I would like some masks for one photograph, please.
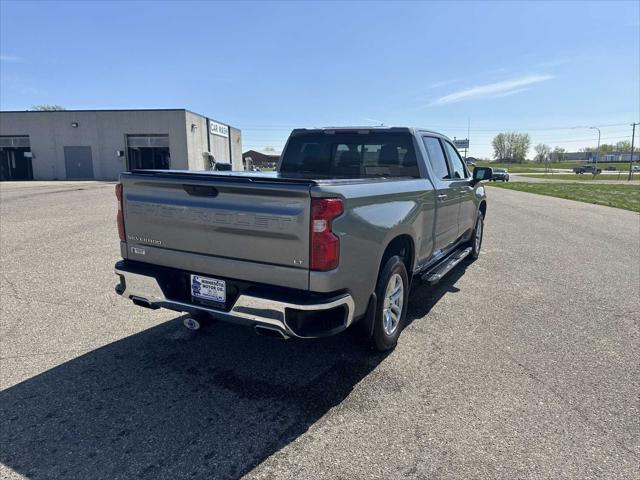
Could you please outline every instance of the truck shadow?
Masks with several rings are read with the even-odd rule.
[[[382,362],[386,355],[372,352],[345,335],[311,341],[283,341],[257,336],[249,330],[219,322],[199,332],[191,332],[182,327],[182,316],[168,322],[95,350],[0,392],[0,416],[2,420],[0,462],[30,479],[127,479],[238,478],[294,440],[347,397],[356,385]],[[409,308],[409,322],[422,317],[448,292],[457,291],[454,285],[466,268],[460,265],[436,287],[416,285]],[[348,408],[367,410],[356,395]]]
[[[295,439],[347,396],[358,382],[373,370],[385,357],[355,345],[346,336],[310,341],[284,341],[256,336],[251,330],[220,323],[196,333],[183,329],[181,317],[81,356],[10,388],[0,393],[0,415],[2,419],[0,462],[31,479],[221,478],[237,478]]]
[[[456,293],[460,291],[455,285],[459,279],[463,276],[466,270],[470,265],[470,261],[463,261],[452,269],[440,282],[433,286],[423,283],[416,279],[412,282],[409,305],[407,313],[407,326],[428,314],[431,309],[448,293]]]

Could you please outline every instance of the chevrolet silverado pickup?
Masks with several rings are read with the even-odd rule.
[[[378,351],[394,348],[406,319],[409,292],[413,279],[434,284],[465,258],[478,258],[487,208],[486,194],[482,181],[491,179],[491,169],[479,167],[471,174],[451,141],[441,134],[421,129],[398,127],[353,128],[296,129],[291,133],[275,172],[139,170],[123,173],[116,187],[118,206],[117,220],[122,258],[114,267],[119,279],[116,292],[139,306],[186,312],[185,324],[194,328],[207,319],[221,319],[253,327],[258,333],[285,338],[310,338],[332,335],[354,326]]]

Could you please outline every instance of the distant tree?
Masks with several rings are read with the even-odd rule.
[[[36,111],[61,111],[66,110],[66,107],[59,105],[55,105],[42,104],[38,105],[33,105],[31,109],[31,110]]]
[[[498,133],[493,139],[492,144],[494,151],[494,159],[499,160],[504,160],[507,156],[507,145],[506,134],[502,133]]]
[[[523,163],[526,159],[527,154],[530,147],[530,138],[528,134],[511,132],[507,133],[500,133],[494,137],[492,144],[494,151],[494,159],[511,163]]]
[[[615,144],[615,151],[623,153],[630,153],[631,151],[631,142],[627,140],[622,140],[624,141],[620,141]]]
[[[535,153],[536,151],[535,161],[542,163],[548,158],[551,152],[551,148],[547,145],[542,143],[537,145],[534,147]]]
[[[555,162],[561,162],[565,160],[566,149],[562,148],[563,147],[556,146],[553,151],[552,160]]]
[[[604,155],[609,154],[615,151],[617,151],[617,145],[619,144],[614,145],[605,143],[600,145],[600,149],[599,152],[601,156]],[[587,147],[580,149],[581,151],[594,153],[597,151],[597,147]],[[629,152],[630,150],[630,142],[629,144]],[[617,142],[620,143],[625,143],[623,142]]]
[[[514,159],[517,163],[521,163],[525,162],[530,146],[531,142],[529,134],[513,134],[514,151]]]

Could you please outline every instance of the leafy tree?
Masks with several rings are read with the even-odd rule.
[[[566,150],[562,147],[556,146],[553,151],[553,153],[552,158],[554,162],[560,162],[564,161],[565,157]]]
[[[33,105],[32,108],[33,111],[61,111],[66,110],[66,107],[59,105],[38,104],[40,105]]]
[[[615,144],[615,149],[617,152],[626,153],[630,153],[631,151],[631,142],[627,140],[622,140],[624,141],[620,141]]]
[[[600,156],[606,155],[615,152],[619,152],[626,153],[630,152],[631,148],[631,143],[628,141],[620,141],[615,144],[601,144],[599,152],[600,152]],[[579,150],[585,152],[590,152],[594,153],[597,151],[597,147],[586,147]]]
[[[522,163],[526,160],[526,156],[530,146],[530,138],[528,134],[524,134],[512,132],[500,133],[494,137],[492,144],[494,151],[494,158],[497,160],[512,163]]]
[[[497,160],[501,160],[507,158],[507,145],[506,134],[502,133],[498,133],[493,139],[492,144],[494,151],[494,158]]]
[[[535,160],[540,163],[543,163],[549,156],[551,152],[551,148],[547,145],[542,143],[535,146],[534,149],[536,153]]]

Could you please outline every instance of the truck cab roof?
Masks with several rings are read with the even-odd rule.
[[[447,136],[435,131],[417,127],[397,126],[327,126],[329,127],[306,128],[301,128],[295,129],[291,132],[291,136],[313,133],[321,133],[332,134],[337,132],[342,133],[358,133],[362,134],[382,132],[397,133],[404,132],[414,134],[426,134],[433,135],[450,140]]]

